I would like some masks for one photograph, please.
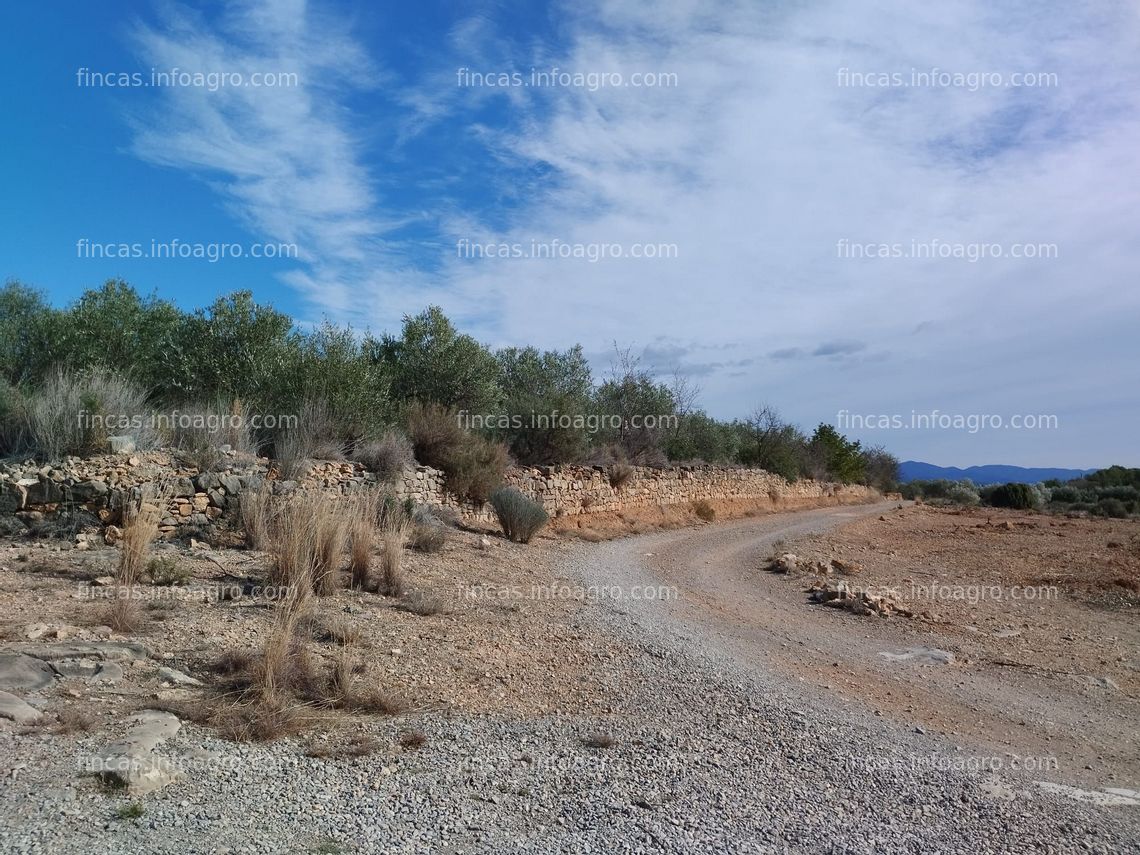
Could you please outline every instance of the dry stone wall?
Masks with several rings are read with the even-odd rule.
[[[709,466],[656,469],[635,467],[631,478],[620,487],[611,486],[607,467],[550,466],[534,468],[515,468],[508,472],[506,482],[541,504],[552,517],[685,504],[697,501],[736,501],[759,500],[792,507],[811,503],[868,501],[877,496],[875,490],[859,485],[842,485],[806,480],[790,483],[782,477],[763,470]],[[398,488],[400,494],[420,503],[453,507],[466,518],[482,521],[494,521],[491,508],[457,500],[445,491],[443,473],[426,467],[417,467],[406,472]]]
[[[321,491],[331,496],[348,494],[379,481],[376,475],[351,462],[319,462],[299,481],[282,480],[270,473],[269,461],[229,456],[213,471],[202,473],[161,451],[132,455],[109,455],[92,459],[69,458],[57,466],[43,466],[32,461],[0,464],[0,516],[13,515],[30,526],[63,510],[87,512],[101,524],[115,524],[126,499],[149,485],[163,484],[169,503],[160,531],[166,538],[199,530],[235,513],[243,490],[258,489],[267,483],[275,493],[285,494],[297,489]],[[631,476],[620,488],[611,485],[607,467],[552,466],[511,469],[506,482],[541,504],[553,518],[683,504],[699,501],[761,501],[775,507],[867,501],[878,495],[867,487],[838,485],[807,480],[793,483],[763,470],[706,466],[655,469],[635,467]],[[457,499],[447,491],[443,472],[420,465],[407,468],[393,486],[395,493],[416,503],[453,508],[468,521],[494,522],[492,508]]]

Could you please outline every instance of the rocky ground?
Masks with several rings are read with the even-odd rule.
[[[152,591],[149,628],[132,638],[113,637],[101,624],[97,584],[114,552],[14,542],[0,556],[0,604],[8,665],[48,674],[43,687],[10,689],[43,717],[0,726],[0,851],[11,852],[659,852],[1130,852],[1140,845],[1140,809],[1128,795],[1136,787],[1135,620],[1114,589],[1080,608],[1108,616],[1094,630],[1120,638],[1108,667],[1070,669],[1113,680],[1112,695],[1064,695],[1057,713],[1082,716],[1095,750],[1115,735],[1118,758],[1092,770],[1073,768],[1065,744],[1059,769],[1011,769],[1011,755],[1049,757],[1049,744],[993,732],[1000,711],[986,694],[1000,678],[970,676],[971,644],[989,625],[972,634],[946,605],[936,620],[865,617],[810,604],[803,590],[809,574],[773,574],[764,569],[771,554],[795,550],[806,565],[836,556],[879,585],[899,580],[873,575],[917,560],[923,540],[909,531],[948,525],[931,511],[883,506],[774,515],[595,544],[547,536],[527,548],[476,532],[455,532],[441,555],[408,554],[408,600],[342,592],[321,600],[313,648],[331,658],[344,640],[383,685],[405,696],[413,711],[396,717],[329,716],[310,734],[269,743],[231,744],[201,725],[136,720],[134,710],[204,692],[184,679],[210,681],[207,665],[223,650],[256,646],[269,623],[269,603],[255,596],[218,601],[211,593],[261,572],[262,556],[235,550],[179,549],[187,584]],[[178,780],[145,795],[108,791],[90,773],[92,762],[134,732],[130,746],[142,745],[139,727],[161,731],[142,747]],[[1012,690],[1016,704],[1039,706],[1025,733],[1039,733],[1058,702],[1053,679],[1042,692],[1023,674]],[[1023,634],[1004,638],[1011,661],[1033,649],[1036,614],[1010,626]],[[919,648],[957,653],[955,661],[941,666],[883,659]],[[1058,539],[1087,552],[1084,536],[1126,541],[1087,522]],[[985,734],[966,727],[970,704],[933,714],[958,694],[988,716]],[[981,537],[937,566],[946,572],[994,546]],[[1029,545],[1008,543],[1012,555]]]

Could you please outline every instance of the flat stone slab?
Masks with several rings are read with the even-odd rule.
[[[143,710],[127,720],[132,725],[124,737],[106,748],[99,757],[92,758],[89,769],[110,782],[127,788],[130,793],[140,795],[165,787],[180,777],[181,773],[169,760],[155,753],[155,749],[179,732],[181,721],[171,713],[153,710]]]
[[[895,653],[887,651],[880,652],[879,655],[891,662],[898,663],[912,663],[924,665],[951,665],[955,660],[954,653],[934,648],[921,648],[912,648],[900,653]]]
[[[159,676],[162,681],[178,686],[193,687],[203,686],[201,681],[176,669],[168,667],[161,667],[159,670]]]
[[[150,658],[149,650],[142,644],[131,642],[72,642],[48,644],[19,643],[10,645],[10,650],[43,660],[52,661],[63,659],[79,659],[90,658],[113,661],[140,660]]]
[[[41,713],[20,698],[5,691],[0,691],[0,718],[8,719],[20,724],[30,723],[40,718]]]
[[[19,653],[0,653],[0,690],[10,690],[14,689],[33,690],[43,688],[55,682],[55,673],[49,665],[37,658]]]
[[[92,683],[111,683],[118,682],[124,675],[122,667],[115,662],[91,658],[67,659],[53,660],[49,665],[63,678],[79,678]]]

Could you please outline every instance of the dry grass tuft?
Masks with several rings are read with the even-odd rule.
[[[316,537],[313,582],[314,592],[320,596],[328,596],[337,589],[337,575],[348,540],[349,520],[339,509],[330,508],[327,513],[320,514],[316,522]]]
[[[410,524],[405,514],[393,513],[387,515],[380,532],[379,540],[382,548],[380,562],[380,578],[376,589],[385,596],[400,597],[404,591],[403,566],[403,551],[408,539]]]
[[[406,750],[417,750],[427,744],[428,738],[424,732],[417,730],[412,730],[401,733],[398,740],[400,746]]]
[[[344,759],[365,756],[372,754],[379,750],[381,744],[373,737],[366,734],[358,734],[350,737],[343,742],[330,744],[311,744],[306,749],[305,754],[310,757],[322,759]]]
[[[692,502],[692,508],[697,517],[706,522],[711,522],[715,520],[716,516],[716,512],[712,505],[706,500],[703,499]]]
[[[245,533],[246,547],[265,552],[270,548],[275,508],[274,500],[268,488],[264,486],[257,490],[242,491],[239,500],[239,514]]]
[[[372,557],[376,539],[376,526],[381,514],[383,501],[377,492],[368,492],[358,497],[352,507],[349,523],[350,551],[350,584],[353,589],[367,590],[371,587]]]
[[[583,745],[589,748],[601,750],[612,748],[617,744],[616,740],[611,735],[604,733],[591,733],[582,740]]]
[[[324,619],[310,618],[305,625],[312,637],[315,641],[336,643],[343,646],[359,642],[361,635],[360,628],[348,620],[340,617]]]
[[[164,491],[160,491],[156,497],[141,497],[137,503],[129,503],[125,508],[118,566],[116,571],[118,589],[107,616],[107,624],[115,631],[125,633],[137,630],[143,622],[143,612],[138,601],[133,597],[133,589],[140,584],[147,569],[149,551],[158,535],[158,528],[168,502],[168,497]]]
[[[608,474],[608,479],[611,487],[617,490],[621,489],[633,478],[635,471],[633,467],[624,463],[615,463],[610,466]]]
[[[91,714],[83,710],[71,708],[67,708],[58,713],[58,720],[53,729],[53,733],[61,735],[89,731],[94,727],[96,720]]]

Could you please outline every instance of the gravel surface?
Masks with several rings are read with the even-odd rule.
[[[623,640],[629,652],[608,713],[543,715],[431,713],[362,724],[382,745],[370,756],[335,760],[306,757],[296,741],[234,746],[190,724],[159,749],[186,773],[181,781],[141,799],[142,816],[119,818],[130,799],[101,791],[79,774],[80,764],[107,744],[107,733],[67,737],[0,732],[4,771],[0,811],[0,851],[16,853],[379,852],[617,852],[846,853],[1135,852],[1140,846],[1140,808],[1094,807],[1039,790],[1028,778],[945,768],[968,761],[969,753],[769,672],[762,661],[741,661],[686,603],[606,597],[582,612],[583,630],[602,631]],[[623,589],[661,583],[646,567],[647,556],[676,532],[579,547],[567,553],[565,579]],[[823,528],[849,518],[835,511],[752,520],[758,539],[778,537],[791,525]],[[400,733],[420,729],[428,739],[418,751],[399,747]],[[693,534],[716,539],[714,527]]]

